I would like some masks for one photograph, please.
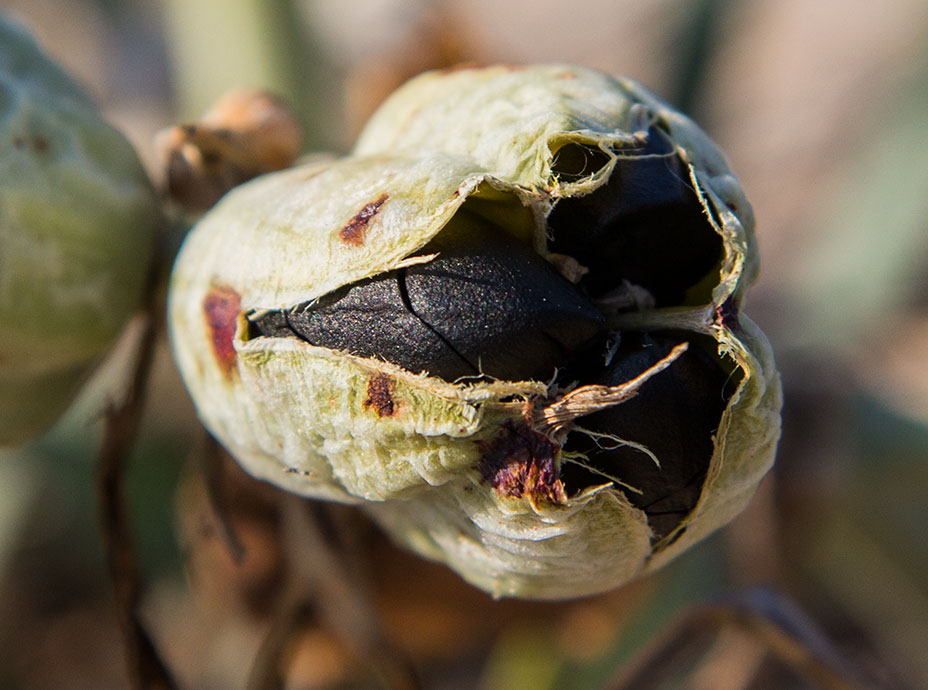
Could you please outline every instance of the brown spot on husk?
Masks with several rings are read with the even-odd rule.
[[[493,440],[479,442],[482,457],[480,468],[484,482],[488,482],[500,494],[507,497],[520,498],[527,495],[534,501],[562,504],[566,502],[566,493],[555,462],[555,458],[560,446],[544,435],[530,428],[527,424],[507,422]]]
[[[339,237],[344,243],[354,246],[359,246],[363,245],[367,228],[372,219],[388,199],[388,194],[384,193],[377,199],[365,205],[339,232]]]
[[[233,341],[237,325],[237,320],[241,310],[241,299],[239,294],[231,287],[224,285],[214,285],[207,294],[203,303],[203,310],[213,349],[213,353],[220,368],[227,377],[231,376],[236,364],[236,354]]]
[[[378,374],[369,379],[367,389],[367,397],[362,404],[365,409],[373,409],[379,417],[386,417],[395,415],[397,410],[397,405],[393,395],[395,384],[392,378],[384,374]]]

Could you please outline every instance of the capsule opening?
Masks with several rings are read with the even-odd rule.
[[[655,307],[692,306],[710,303],[713,288],[719,283],[724,248],[721,237],[713,225],[690,176],[689,170],[666,132],[653,124],[643,142],[616,149],[617,158],[608,180],[589,194],[559,199],[548,218],[549,251],[570,256],[588,270],[579,283],[593,299],[607,299],[614,291],[625,289],[626,284],[640,287],[652,296]]]
[[[560,183],[573,183],[592,176],[604,168],[612,158],[598,147],[574,142],[569,142],[557,149],[554,153],[551,165],[551,175]]]
[[[631,379],[665,356],[678,343],[689,342],[688,350],[664,371],[647,381],[633,399],[578,419],[562,445],[560,476],[569,497],[586,489],[612,481],[631,503],[645,512],[656,542],[674,531],[695,506],[700,497],[715,448],[714,437],[741,372],[734,362],[717,354],[717,344],[711,337],[680,331],[650,333],[632,332],[613,335],[613,342],[601,344],[599,352],[588,352],[565,370],[564,377],[572,375],[582,384],[617,385]]]

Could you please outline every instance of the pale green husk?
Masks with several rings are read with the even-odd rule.
[[[636,84],[575,67],[543,66],[522,68],[496,67],[425,74],[399,90],[373,117],[351,156],[267,176],[231,192],[191,233],[175,266],[170,293],[170,322],[175,355],[204,422],[252,474],[302,495],[360,503],[399,541],[425,555],[447,563],[470,582],[498,596],[557,598],[585,595],[610,589],[664,562],[733,517],[745,505],[772,462],[779,429],[780,386],[767,340],[747,319],[723,322],[716,308],[730,298],[739,299],[757,270],[751,210],[736,180],[715,147],[697,127]],[[396,268],[413,257],[449,222],[481,215],[545,253],[545,218],[558,198],[588,193],[609,179],[615,145],[630,141],[655,116],[661,117],[691,166],[691,180],[702,196],[708,219],[723,237],[726,252],[710,305],[633,314],[635,328],[681,327],[713,337],[735,367],[738,388],[722,418],[707,481],[697,507],[674,533],[652,547],[646,516],[609,485],[588,489],[562,503],[502,496],[481,479],[479,442],[493,438],[506,421],[523,419],[521,400],[538,401],[548,392],[544,381],[457,385],[373,359],[364,359],[284,338],[249,337],[242,314],[253,309],[275,309],[303,302],[359,279]],[[601,148],[611,161],[585,178],[562,182],[551,168],[557,149],[571,142]],[[234,361],[222,356],[204,307],[212,294],[236,295]],[[391,381],[394,410],[384,416],[369,402],[368,385],[377,376]],[[361,242],[347,243],[340,234],[360,210],[380,201]]]
[[[112,343],[136,307],[151,258],[155,231],[161,218],[155,193],[131,145],[103,119],[84,92],[54,63],[41,52],[26,32],[0,18],[0,446],[26,441],[53,422],[65,408],[103,351]]]

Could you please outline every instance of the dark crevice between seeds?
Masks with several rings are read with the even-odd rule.
[[[417,313],[410,299],[408,287],[406,283],[406,270],[399,271],[398,284],[401,299],[405,308],[431,333],[454,355],[459,359],[462,366],[470,369],[470,375],[474,376],[479,375],[479,366],[463,355],[440,331],[433,327],[430,323]]]
[[[713,438],[728,402],[723,393],[731,375],[714,354],[716,345],[713,339],[687,332],[662,332],[658,333],[622,333],[619,346],[608,366],[602,366],[603,357],[589,355],[576,360],[564,373],[565,381],[571,376],[584,383],[618,385],[634,377],[661,359],[676,345],[684,341],[691,343],[689,349],[667,369],[646,382],[636,397],[621,404],[577,419],[576,426],[589,431],[614,437],[615,441],[596,439],[576,429],[569,433],[564,443],[566,455],[580,454],[576,460],[565,459],[561,467],[561,478],[569,495],[603,483],[604,476],[615,478],[631,503],[645,512],[656,541],[671,533],[694,507],[699,498],[714,450]],[[646,447],[659,459],[660,467],[644,452],[620,441],[632,442]],[[634,486],[635,492],[621,485]]]
[[[645,142],[617,150],[619,157],[607,182],[588,195],[561,199],[548,217],[550,251],[572,257],[589,270],[579,283],[594,298],[601,298],[622,287],[624,281],[643,287],[653,296],[657,307],[704,304],[711,300],[711,290],[718,281],[704,279],[718,276],[723,253],[722,239],[709,222],[691,181],[688,170],[666,132],[657,125],[651,125]]]

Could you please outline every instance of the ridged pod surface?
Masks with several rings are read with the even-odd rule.
[[[719,151],[697,126],[635,83],[574,66],[484,67],[426,73],[400,88],[370,120],[351,155],[267,175],[230,192],[190,233],[174,268],[168,308],[175,356],[204,423],[253,475],[306,496],[361,504],[395,539],[423,555],[445,562],[473,584],[497,596],[564,598],[605,591],[659,566],[731,519],[744,507],[772,463],[779,432],[780,387],[769,344],[739,307],[758,266],[751,209]]]
[[[82,89],[40,49],[22,29],[0,18],[0,445],[19,444],[35,436],[57,419],[106,348],[113,342],[138,304],[151,260],[156,230],[162,219],[157,197],[130,143],[105,121]]]

